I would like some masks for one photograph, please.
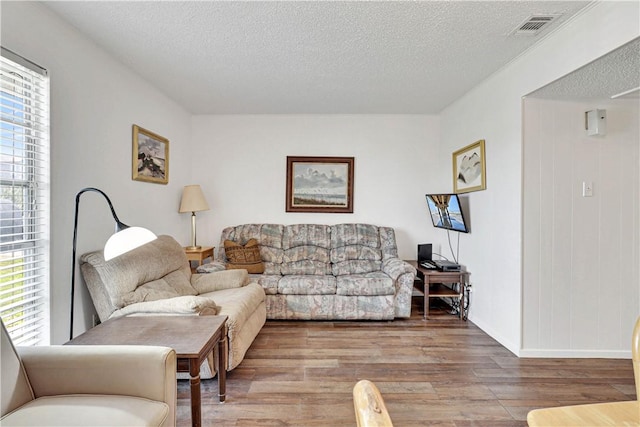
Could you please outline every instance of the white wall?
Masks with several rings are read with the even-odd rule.
[[[61,20],[47,8],[35,2],[1,2],[1,41],[3,46],[48,69],[50,73],[51,99],[51,343],[61,343],[68,339],[70,277],[75,194],[85,186],[99,187],[109,195],[121,220],[129,225],[143,225],[159,234],[171,234],[189,239],[189,219],[177,213],[181,188],[190,180],[190,115],[180,107]],[[169,185],[162,185],[139,182],[131,180],[132,124],[137,124],[168,138],[170,142]],[[113,223],[106,203],[97,193],[85,193],[81,198],[78,253],[99,249],[113,231]],[[93,308],[84,285],[77,281],[77,289],[75,330],[78,334],[89,326]]]
[[[523,317],[528,320],[523,325],[523,356],[572,357],[599,355],[605,357],[630,357],[630,338],[635,321],[640,311],[640,281],[638,259],[640,252],[640,113],[638,100],[603,100],[587,103],[533,99],[527,98],[524,104],[524,182],[523,224],[525,246],[523,254]],[[584,127],[584,112],[597,108],[607,109],[607,131],[605,136],[587,136]],[[593,197],[582,197],[582,182],[593,182]]]
[[[522,168],[522,97],[540,87],[594,60],[640,35],[639,2],[598,2],[587,9],[447,108],[441,114],[442,151],[440,161],[439,179],[451,179],[450,153],[478,139],[486,139],[487,171],[487,190],[469,194],[470,216],[473,222],[473,232],[461,240],[460,258],[472,273],[471,280],[474,285],[469,316],[472,321],[514,353],[520,354],[523,323],[536,322],[536,318],[522,317],[522,248],[529,244],[521,238]],[[597,300],[598,295],[591,295],[592,299]]]
[[[200,183],[212,210],[198,214],[198,243],[218,246],[220,233],[224,227],[246,223],[280,223],[284,224],[307,223],[333,224],[345,222],[363,222],[395,227],[400,257],[415,259],[418,243],[430,242],[437,231],[433,229],[427,211],[424,193],[441,190],[434,185],[433,161],[437,156],[439,138],[439,122],[436,116],[405,115],[257,115],[207,116],[193,117],[193,150],[199,154],[193,158],[193,183]],[[285,213],[286,158],[286,156],[355,156],[354,214]]]

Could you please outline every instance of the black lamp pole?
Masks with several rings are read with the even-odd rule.
[[[130,227],[118,220],[117,215],[109,198],[102,190],[91,187],[87,187],[78,192],[75,199],[75,207],[74,226],[72,258],[71,289],[70,316],[70,333],[69,340],[73,339],[74,308],[75,292],[75,282],[76,260],[77,234],[79,208],[79,203],[81,195],[86,192],[96,192],[102,195],[106,200],[108,204],[115,222],[115,232],[118,232]]]

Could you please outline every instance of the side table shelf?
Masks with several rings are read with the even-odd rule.
[[[407,262],[417,269],[417,277],[422,280],[422,285],[420,291],[424,292],[424,299],[423,303],[424,309],[424,319],[427,320],[429,311],[429,300],[432,298],[450,298],[454,300],[454,308],[456,308],[461,319],[466,320],[468,313],[468,278],[470,273],[466,271],[454,272],[443,272],[436,270],[425,268],[419,265],[417,261],[413,260],[407,260]],[[446,286],[447,283],[452,286]]]

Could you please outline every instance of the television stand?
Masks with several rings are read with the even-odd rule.
[[[468,278],[470,273],[466,271],[451,272],[451,271],[444,272],[433,269],[427,269],[418,264],[416,260],[407,260],[417,271],[417,277],[422,280],[422,285],[420,290],[424,292],[424,320],[427,320],[429,311],[429,302],[431,298],[450,298],[455,300],[459,317],[463,320],[467,320],[468,312]]]

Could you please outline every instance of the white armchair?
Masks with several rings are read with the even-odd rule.
[[[72,346],[14,347],[3,322],[0,346],[1,354],[1,364],[0,425],[5,426],[153,426],[167,427],[176,425],[176,355],[173,349],[166,347],[138,346]]]

